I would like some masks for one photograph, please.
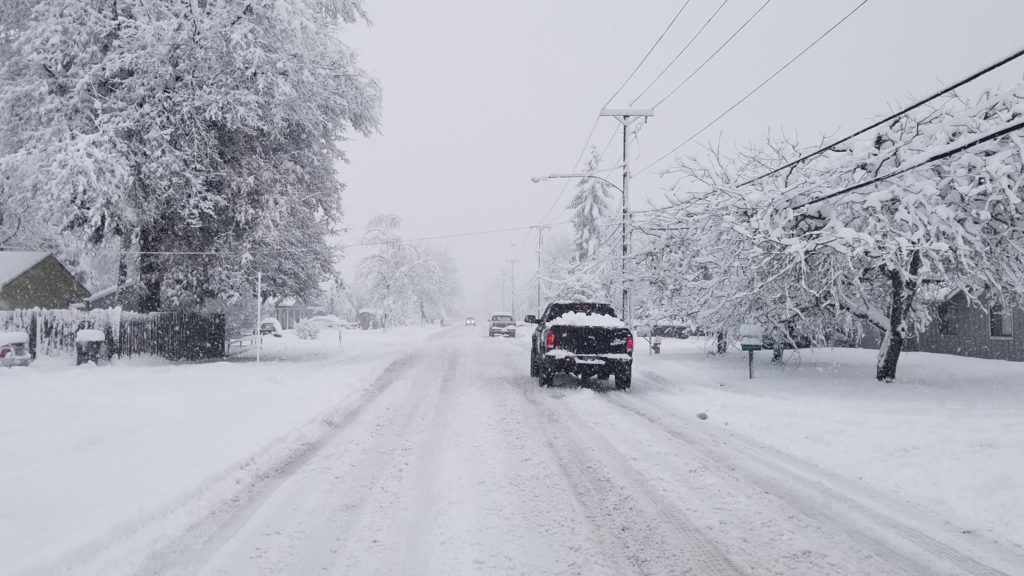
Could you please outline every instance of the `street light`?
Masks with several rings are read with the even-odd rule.
[[[632,321],[631,303],[628,297],[629,292],[627,271],[628,249],[630,238],[629,221],[631,217],[628,204],[628,196],[624,189],[603,177],[590,173],[554,173],[546,175],[532,177],[531,182],[538,183],[553,179],[595,179],[603,182],[620,192],[623,198],[622,243],[622,279],[622,313],[624,321],[631,325]],[[617,166],[612,169],[616,169],[623,166]]]
[[[628,279],[627,266],[631,233],[629,203],[629,194],[631,177],[629,144],[631,132],[635,133],[637,129],[631,127],[635,122],[641,119],[645,122],[656,113],[651,109],[601,109],[599,116],[616,118],[623,127],[622,164],[622,187],[616,186],[604,178],[590,174],[552,174],[546,177],[532,178],[535,183],[554,178],[589,178],[601,180],[611,185],[622,193],[623,200],[622,205],[623,218],[622,223],[622,312],[623,318],[627,324],[631,326],[633,321],[632,302],[629,297],[631,292]]]
[[[533,183],[539,183],[554,179],[596,179],[604,182],[622,193],[623,189],[619,186],[603,177],[588,173],[555,173],[547,175],[530,177]],[[611,169],[620,168],[617,166]]]

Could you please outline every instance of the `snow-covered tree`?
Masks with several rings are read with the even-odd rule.
[[[370,220],[362,241],[371,247],[371,252],[359,262],[359,292],[365,295],[366,305],[381,312],[385,326],[405,324],[417,320],[424,323],[444,319],[454,312],[459,291],[457,270],[450,254],[440,249],[413,245],[403,241],[400,235],[401,219],[393,214],[381,214]]]
[[[774,137],[731,158],[715,152],[710,162],[683,159],[677,169],[687,183],[702,183],[702,189],[673,195],[674,209],[660,219],[663,253],[647,273],[664,286],[664,293],[680,297],[681,306],[717,329],[752,319],[778,328],[820,334],[855,330],[861,320],[883,332],[876,377],[892,381],[903,345],[912,330],[922,330],[930,319],[927,307],[916,294],[928,282],[963,291],[974,300],[985,292],[998,300],[1016,300],[1024,289],[1024,208],[1017,194],[1024,182],[1024,148],[1018,134],[1010,133],[956,155],[851,192],[822,200],[828,193],[915,164],[918,160],[1004,127],[1019,118],[1024,86],[997,94],[986,94],[971,104],[954,97],[936,101],[928,110],[898,119],[866,138],[852,141],[772,177],[739,189],[735,185],[802,152],[795,143]]]
[[[612,192],[609,184],[598,178],[581,178],[576,185],[576,192],[568,205],[573,212],[572,221],[575,233],[576,262],[583,264],[596,254],[610,219]],[[591,151],[591,157],[584,169],[585,174],[596,174],[600,168],[601,155],[594,146]]]
[[[250,288],[255,269],[263,271],[270,291],[305,296],[315,292],[319,281],[331,272],[333,256],[325,240],[341,217],[340,196],[344,186],[336,179],[335,163],[344,158],[339,146],[347,134],[373,132],[378,124],[379,88],[358,66],[353,52],[342,41],[344,25],[363,17],[361,0],[292,0],[239,3],[225,0],[38,0],[28,21],[14,29],[8,57],[0,65],[0,173],[14,202],[38,205],[54,227],[95,244],[113,241],[125,251],[140,253],[137,271],[147,289],[146,308],[185,305],[212,297],[230,297]],[[177,255],[172,252],[229,253]]]
[[[455,313],[457,301],[460,292],[458,271],[453,257],[448,251],[433,247],[422,246],[414,248],[418,264],[410,270],[412,277],[412,293],[418,303],[421,321],[425,323],[444,320]]]
[[[564,238],[553,236],[549,243],[548,254],[544,255],[545,267],[543,280],[547,295],[557,300],[615,302],[614,295],[619,289],[617,284],[620,276],[621,246],[617,234],[621,220],[612,206],[614,196],[613,187],[600,178],[580,178],[576,185],[576,191],[568,206],[573,212],[572,220],[573,232],[571,243],[567,244]],[[599,175],[601,157],[595,147],[591,152],[591,157],[585,167],[585,173]]]

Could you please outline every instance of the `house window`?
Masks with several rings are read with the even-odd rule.
[[[999,304],[993,304],[990,310],[990,317],[991,337],[996,338],[1013,338],[1013,316],[1012,309],[1008,310]]]
[[[950,302],[944,302],[938,306],[939,331],[941,335],[958,335],[958,317],[955,305]]]

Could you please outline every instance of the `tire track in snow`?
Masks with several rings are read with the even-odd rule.
[[[556,413],[539,398],[532,386],[524,390],[525,397],[543,415],[550,448],[556,454],[577,498],[590,513],[604,519],[595,523],[602,528],[605,542],[623,555],[640,574],[664,574],[691,573],[703,576],[734,576],[744,574],[724,553],[657,490],[600,432],[578,418],[570,409]],[[618,534],[609,531],[609,525],[619,525]],[[567,422],[564,416],[569,416],[574,422]],[[563,433],[552,433],[560,427]]]
[[[923,532],[854,499],[819,479],[825,472],[811,473],[810,466],[746,439],[733,435],[726,439],[716,438],[712,447],[694,433],[685,431],[682,427],[666,424],[663,418],[652,415],[637,407],[640,403],[636,398],[604,395],[608,402],[659,428],[710,460],[724,464],[815,520],[832,524],[891,563],[909,572],[926,574],[938,569],[968,576],[1011,576],[1006,572],[988,565]],[[892,538],[884,539],[879,536],[884,533],[901,539],[906,545],[894,545]],[[947,566],[935,567],[935,559],[939,559]],[[865,491],[858,487],[857,492]]]
[[[432,419],[433,425],[429,427],[430,431],[420,446],[416,464],[418,483],[418,489],[410,518],[406,525],[405,546],[403,550],[400,574],[431,574],[438,519],[438,504],[441,491],[438,483],[440,474],[442,450],[447,441],[452,403],[452,392],[458,371],[458,355],[450,350],[447,354],[447,364],[442,376]]]
[[[346,429],[377,403],[379,399],[421,361],[423,354],[418,352],[400,358],[391,363],[371,385],[364,390],[358,400],[351,402],[327,419],[328,428],[322,435],[297,447],[285,458],[260,471],[255,480],[191,526],[189,530],[149,554],[136,574],[159,576],[171,574],[195,574],[246,524],[286,481],[310,462],[326,446],[343,434]]]

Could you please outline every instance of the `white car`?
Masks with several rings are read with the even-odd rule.
[[[28,334],[22,331],[16,331],[14,332],[0,332],[0,366],[8,367],[19,366],[27,366],[33,361],[29,349],[29,338]]]
[[[494,313],[489,322],[489,337],[499,336],[516,337],[516,324],[511,314],[507,313]]]

